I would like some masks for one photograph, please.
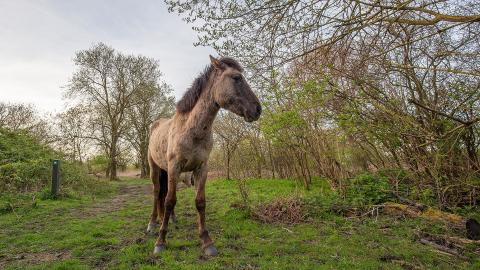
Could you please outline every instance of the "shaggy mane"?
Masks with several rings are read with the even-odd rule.
[[[177,102],[176,107],[177,112],[186,113],[192,110],[198,100],[200,96],[207,84],[214,69],[214,68],[210,63],[200,74],[193,82],[191,86],[187,90],[181,99]],[[232,58],[228,57],[223,57],[219,59],[221,63],[229,67],[236,69],[241,72],[243,72],[243,69],[237,61]]]

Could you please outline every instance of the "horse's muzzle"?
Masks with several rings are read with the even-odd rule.
[[[246,122],[252,122],[258,120],[261,114],[262,110],[262,108],[260,104],[259,104],[255,106],[255,111],[251,113],[249,112],[246,113],[244,117]]]

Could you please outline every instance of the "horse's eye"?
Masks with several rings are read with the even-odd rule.
[[[241,79],[242,78],[241,75],[234,75],[232,78],[236,81],[234,82],[239,82]]]

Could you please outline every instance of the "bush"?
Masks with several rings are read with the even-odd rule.
[[[97,155],[92,158],[92,159],[88,161],[89,171],[95,174],[102,173],[106,171],[108,167],[109,161],[108,157],[104,155]]]
[[[86,174],[86,170],[82,167],[76,164],[62,160],[64,154],[55,151],[46,145],[42,144],[34,138],[27,134],[9,131],[4,129],[0,129],[0,192],[20,192],[37,191],[49,186],[51,177],[51,168],[53,159],[62,159],[60,166],[61,187],[77,188],[85,185],[91,178]]]
[[[352,204],[357,206],[372,205],[380,204],[385,202],[391,199],[392,195],[391,191],[390,184],[387,177],[383,176],[376,175],[370,174],[362,174],[353,178],[348,181],[345,187],[345,199]]]

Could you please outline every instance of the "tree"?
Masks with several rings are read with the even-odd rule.
[[[142,85],[142,91],[138,91],[133,98],[135,105],[130,107],[127,111],[128,119],[128,123],[131,128],[126,131],[125,136],[136,152],[142,178],[147,177],[149,173],[148,156],[148,146],[150,135],[150,125],[157,119],[163,117],[170,117],[174,111],[174,97],[170,95],[172,88],[164,82],[158,83],[159,78],[155,78],[152,76],[148,79],[154,79],[146,82]],[[149,73],[151,74],[158,70],[158,66],[156,62],[151,62],[147,69],[150,69]]]
[[[122,137],[129,128],[127,120],[127,111],[141,101],[135,98],[140,92],[150,89],[144,86],[150,85],[160,77],[158,67],[154,60],[141,56],[125,55],[102,43],[93,45],[90,49],[77,52],[74,61],[77,69],[74,73],[66,93],[67,97],[76,101],[89,109],[88,119],[93,132],[90,136],[105,152],[109,159],[108,174],[110,179],[117,179],[118,158],[121,152]]]
[[[32,105],[22,104],[12,104],[0,102],[0,128],[7,128],[13,131],[17,131],[21,129],[30,129],[35,125],[37,121],[36,112]]]
[[[50,129],[48,123],[44,118],[40,116],[38,111],[33,107],[35,106],[29,104],[13,103],[8,103],[0,102],[0,128],[5,128],[15,132],[19,131],[23,131],[28,133],[43,143],[52,143],[52,136],[49,131]]]
[[[91,131],[89,128],[88,118],[84,116],[89,114],[88,108],[81,105],[77,105],[68,109],[67,111],[60,113],[56,116],[58,125],[55,125],[58,127],[56,144],[72,161],[76,161],[83,163],[85,160],[90,140],[89,139]]]
[[[242,139],[244,139],[246,128],[243,120],[236,117],[229,113],[222,113],[217,118],[214,124],[213,129],[215,135],[220,143],[223,153],[225,164],[226,174],[226,178],[230,179],[231,160],[233,155],[237,149]]]
[[[366,0],[302,1],[298,0],[266,1],[202,0],[204,1],[167,1],[170,11],[181,14],[188,23],[195,23],[194,29],[199,33],[198,45],[210,45],[222,53],[228,53],[250,63],[250,67],[256,69],[278,67],[293,60],[319,50],[327,50],[340,44],[347,48],[354,41],[385,34],[392,28],[401,28],[422,27],[435,29],[435,33],[425,33],[416,36],[414,40],[424,40],[447,31],[461,29],[477,32],[476,26],[480,21],[480,9],[476,0],[456,1],[438,1],[430,0],[424,1],[408,0],[400,1],[386,0],[380,1]],[[389,51],[378,52],[382,54]]]
[[[264,138],[268,140],[270,160],[279,164],[275,168],[290,166],[293,160],[300,164],[292,167],[298,176],[314,174],[340,179],[360,170],[379,170],[400,171],[412,178],[410,188],[415,191],[430,190],[440,207],[465,203],[468,196],[474,196],[471,187],[479,188],[478,175],[479,169],[480,77],[479,71],[480,55],[480,7],[474,0],[460,1],[354,1],[346,0],[324,1],[243,1],[220,0],[187,2],[169,1],[170,10],[182,14],[186,21],[193,23],[200,36],[198,44],[214,46],[220,53],[238,57],[246,65],[247,73],[261,92],[261,97],[266,108],[260,124]]]

